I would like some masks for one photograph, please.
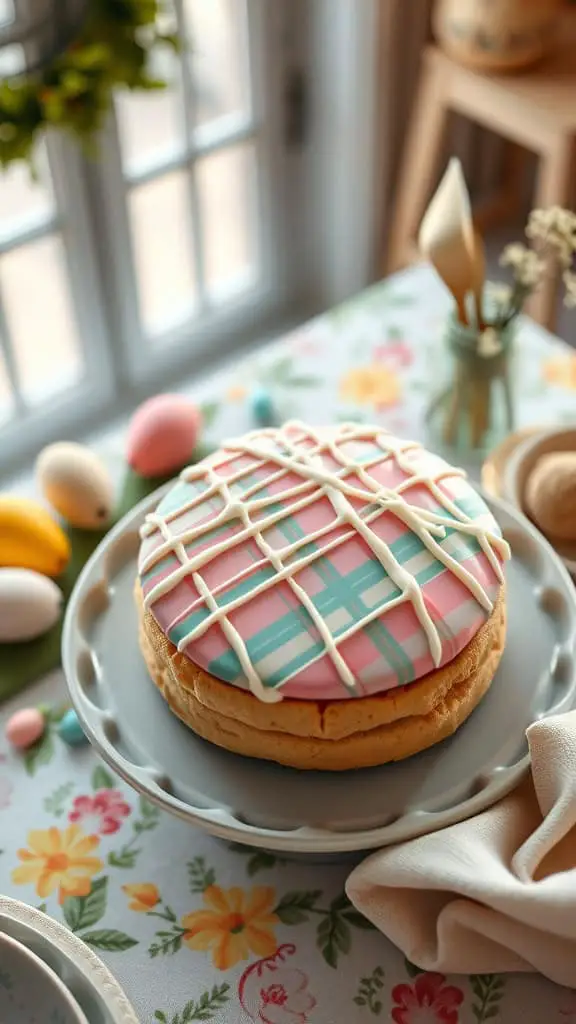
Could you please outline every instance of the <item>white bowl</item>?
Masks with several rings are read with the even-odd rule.
[[[75,1000],[55,973],[38,957],[20,942],[4,934],[0,934],[0,1021],[12,1024],[88,1024],[87,1019]]]
[[[576,452],[576,427],[541,431],[523,441],[511,454],[503,470],[503,496],[530,519],[525,503],[525,491],[529,476],[539,459],[544,455],[557,452],[572,451]],[[565,541],[552,537],[547,537],[548,541],[552,545],[572,576],[576,576],[576,541]]]

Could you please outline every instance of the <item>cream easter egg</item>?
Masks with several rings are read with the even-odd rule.
[[[161,394],[146,401],[135,412],[129,428],[127,443],[127,459],[130,466],[143,477],[160,477],[180,469],[188,463],[196,446],[201,424],[200,410],[188,399],[176,394]]]
[[[0,642],[18,642],[31,640],[44,634],[56,623],[60,615],[62,603],[62,593],[54,581],[30,569],[11,568],[0,568]]]
[[[36,467],[37,480],[44,497],[60,514],[66,522],[75,527],[91,530],[105,527],[110,519],[113,506],[113,486],[107,468],[94,452],[81,444],[70,442],[60,442],[47,446],[38,456]]]

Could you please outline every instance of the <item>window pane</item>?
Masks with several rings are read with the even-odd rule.
[[[123,163],[125,168],[131,169],[143,162],[148,162],[166,151],[183,150],[185,145],[182,105],[181,68],[180,61],[168,46],[157,48],[154,54],[152,74],[169,84],[166,89],[155,91],[119,91],[116,100]]]
[[[130,197],[130,206],[135,258],[140,297],[140,306],[145,328],[152,333],[186,319],[195,305],[196,295],[195,275],[193,262],[188,197],[188,184],[186,172],[171,173],[133,190]]]
[[[83,367],[78,334],[66,280],[61,241],[51,236],[14,250],[3,257],[0,263],[0,275],[12,346],[24,396],[31,402],[39,401],[79,380]]]
[[[2,353],[0,350],[0,424],[10,419],[13,414],[14,408],[11,389]]]
[[[35,153],[34,162],[37,178],[33,180],[29,166],[22,162],[13,164],[0,174],[0,236],[4,237],[14,235],[29,221],[50,213],[52,206],[50,175],[45,147],[41,145]]]
[[[254,147],[249,144],[241,144],[214,153],[198,162],[197,171],[201,210],[206,279],[208,290],[214,295],[226,293],[231,289],[246,287],[256,277],[257,261],[255,202],[256,188],[255,177],[256,173]]]
[[[245,0],[185,0],[185,8],[188,22],[189,52],[196,88],[196,124],[201,125],[225,115],[247,110],[249,103],[248,70],[249,65],[247,19]]]

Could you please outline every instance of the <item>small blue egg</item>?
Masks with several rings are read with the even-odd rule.
[[[77,715],[73,709],[69,709],[65,714],[59,723],[57,730],[60,737],[66,744],[72,747],[78,747],[87,744],[88,740],[83,730]]]
[[[251,410],[254,418],[259,426],[265,427],[273,425],[275,420],[275,413],[273,401],[269,392],[265,389],[261,387],[257,387],[252,392],[250,399]]]

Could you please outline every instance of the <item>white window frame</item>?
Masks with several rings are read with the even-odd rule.
[[[145,395],[182,382],[183,377],[204,371],[214,361],[272,334],[289,319],[293,322],[340,302],[366,285],[371,279],[378,224],[374,213],[378,187],[377,74],[377,0],[250,0],[253,22],[263,35],[251,34],[256,97],[265,96],[273,115],[262,142],[263,203],[260,222],[268,227],[260,240],[262,266],[269,272],[261,287],[245,293],[224,308],[208,307],[194,323],[173,329],[161,351],[150,345],[143,352],[132,261],[116,120],[112,116],[101,139],[101,162],[86,161],[75,146],[60,139],[49,142],[57,198],[66,212],[64,235],[79,327],[88,360],[86,378],[77,388],[48,402],[26,418],[0,430],[0,472],[14,468],[51,439],[80,436],[81,432],[125,412]],[[285,150],[283,96],[286,77],[269,69],[303,67],[308,82],[310,117],[305,145],[299,150]],[[260,124],[265,110],[256,108],[255,117]],[[205,131],[203,152],[211,147]]]

